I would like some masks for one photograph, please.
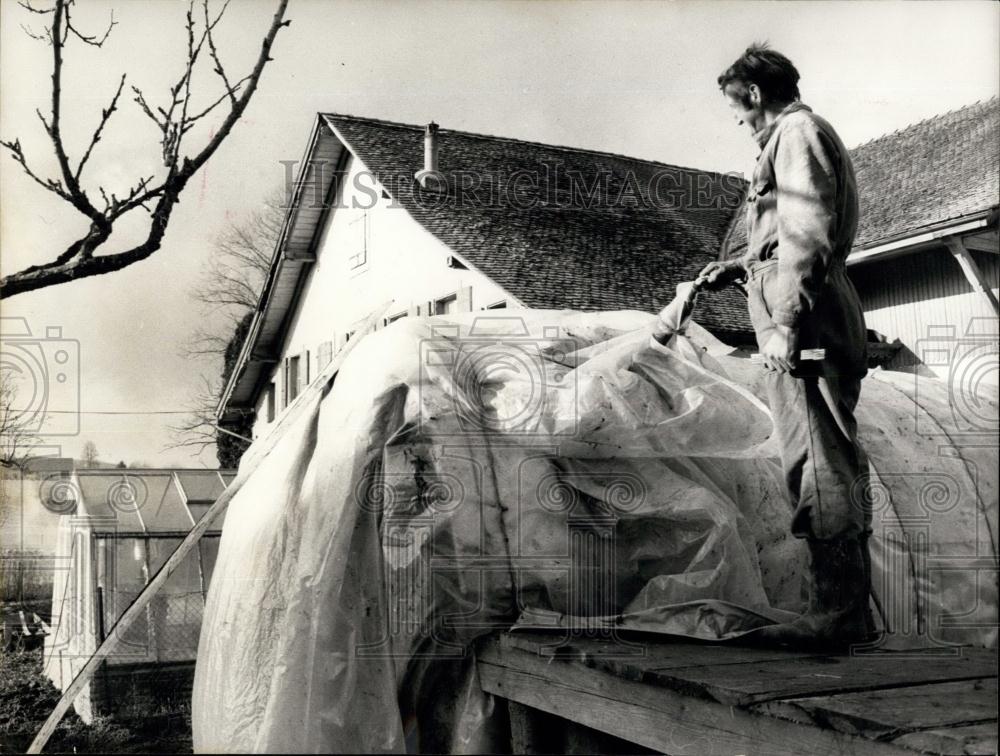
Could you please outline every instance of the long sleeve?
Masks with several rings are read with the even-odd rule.
[[[808,119],[797,120],[786,124],[779,134],[774,159],[774,172],[777,195],[777,213],[779,260],[779,294],[772,313],[774,323],[794,328],[798,327],[802,319],[813,307],[824,283],[834,249],[837,217],[836,208],[837,195],[836,150],[815,123]]]

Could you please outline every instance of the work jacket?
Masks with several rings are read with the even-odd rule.
[[[858,203],[855,174],[847,151],[831,125],[798,101],[786,108],[774,123],[754,135],[761,149],[747,197],[748,250],[740,260],[745,270],[751,318],[762,347],[778,324],[798,330],[800,349],[825,348],[827,353],[824,372],[864,375],[866,368],[866,328],[858,294],[846,274],[846,259],[852,247],[858,224]]]

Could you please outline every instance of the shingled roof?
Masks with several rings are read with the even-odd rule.
[[[604,153],[445,129],[438,130],[439,167],[448,182],[445,194],[425,190],[412,178],[423,166],[423,127],[337,114],[323,114],[324,121],[370,171],[375,172],[390,195],[439,240],[529,307],[589,310],[637,309],[654,312],[671,301],[678,282],[692,279],[707,262],[718,258],[720,245],[746,190],[741,178]],[[737,292],[702,298],[694,319],[720,335],[752,333],[744,300]]]
[[[860,216],[855,248],[869,248],[890,239],[919,234],[928,229],[993,209],[1000,205],[1000,101],[995,97],[920,122],[876,139],[850,150],[858,181]],[[745,215],[740,211],[727,243],[728,254],[736,256],[746,245]]]
[[[445,179],[443,191],[426,190],[413,177],[423,167],[424,127],[338,114],[320,114],[312,131],[291,205],[260,297],[238,357],[216,409],[220,419],[251,408],[280,348],[304,280],[315,258],[314,244],[326,216],[326,204],[308,199],[335,196],[335,171],[324,170],[324,165],[342,165],[346,153],[352,154],[376,177],[388,196],[472,269],[480,271],[527,307],[545,309],[611,310],[636,309],[655,313],[673,299],[677,283],[695,278],[704,265],[718,258],[723,239],[745,195],[746,184],[739,176],[706,172],[612,154],[443,129],[438,130],[439,168]],[[744,344],[753,339],[744,297],[731,290],[701,298],[693,313],[696,321],[729,343]]]

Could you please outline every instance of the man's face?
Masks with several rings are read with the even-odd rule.
[[[763,128],[766,124],[759,90],[755,84],[746,85],[740,82],[734,82],[726,85],[723,91],[728,104],[739,125],[745,125],[754,133]]]

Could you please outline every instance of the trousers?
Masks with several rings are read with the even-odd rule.
[[[871,515],[866,487],[868,464],[857,437],[857,424],[854,413],[860,394],[861,380],[866,372],[864,322],[852,285],[841,283],[841,271],[831,271],[830,282],[817,307],[800,329],[800,348],[824,347],[828,357],[821,363],[802,363],[794,373],[768,372],[766,387],[779,446],[785,483],[792,510],[791,531],[796,537],[823,540],[858,537],[870,531]],[[770,311],[779,293],[776,261],[751,272],[746,288],[750,315],[761,348],[775,331]]]
[[[792,509],[791,531],[796,537],[823,540],[857,537],[869,530],[871,513],[866,494],[867,462],[857,438],[857,426],[854,413],[860,391],[860,379],[852,377],[796,376],[775,371],[768,374],[766,384],[770,406],[781,451],[782,470]]]

